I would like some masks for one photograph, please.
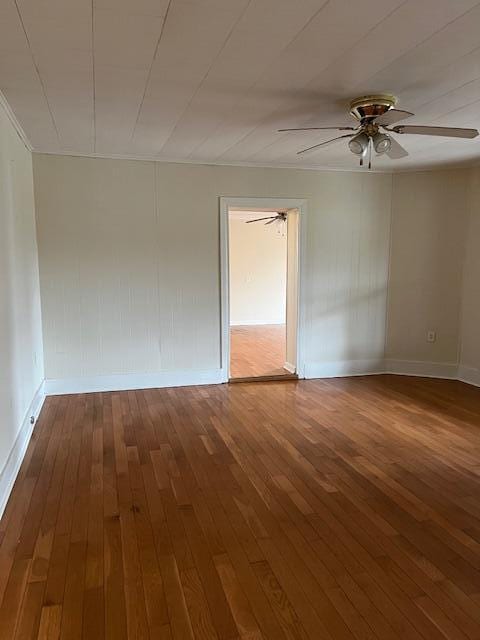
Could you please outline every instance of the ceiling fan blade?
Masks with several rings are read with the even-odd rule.
[[[320,147],[324,146],[341,139],[354,137],[353,136],[356,134],[347,134],[329,140],[312,146],[297,152],[297,155],[302,154],[307,154],[313,152]]]
[[[477,129],[448,127],[404,125],[400,125],[393,127],[393,131],[399,134],[411,134],[424,135],[439,136],[461,138],[476,138],[479,134]]]
[[[409,155],[407,151],[397,140],[390,136],[391,144],[390,149],[385,154],[391,159],[399,159],[405,157]]]
[[[324,130],[338,130],[342,131],[345,130],[349,130],[354,131],[356,127],[344,126],[338,127],[317,127],[295,128],[291,128],[281,129],[277,132],[290,132],[303,131]]]
[[[247,224],[256,222],[266,220],[271,220],[276,218],[276,216],[270,216],[268,217],[264,217],[257,219],[250,220],[246,221]]]
[[[383,126],[390,125],[405,119],[414,115],[413,113],[406,111],[392,108],[385,113],[374,120],[375,124]]]

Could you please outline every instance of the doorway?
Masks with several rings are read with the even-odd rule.
[[[222,321],[222,376],[225,381],[267,380],[303,377],[302,350],[303,324],[302,270],[305,202],[296,200],[221,198]]]

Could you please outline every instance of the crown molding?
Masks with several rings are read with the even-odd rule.
[[[17,119],[6,98],[2,91],[0,89],[0,104],[18,135],[25,146],[30,152],[34,151],[33,147],[25,132]]]
[[[390,170],[378,169],[370,170],[358,167],[347,168],[339,167],[331,167],[320,165],[305,166],[283,163],[279,164],[267,163],[204,161],[189,159],[167,158],[145,155],[123,154],[77,153],[72,151],[45,149],[30,149],[33,153],[37,154],[86,158],[151,162],[162,164],[180,164],[202,166],[210,166],[267,169],[277,169],[320,172],[386,175],[393,175],[409,173],[428,173],[446,171],[461,171],[480,167],[480,160],[466,164],[448,164],[431,167],[425,167],[403,168],[395,167]]]
[[[234,162],[216,161],[200,161],[192,159],[160,158],[155,156],[124,154],[76,153],[71,151],[43,149],[37,149],[33,152],[38,154],[89,158],[151,162],[162,164],[181,164],[203,166],[238,167],[244,168],[269,169],[283,169],[303,171],[308,171],[342,173],[370,173],[391,175],[392,171],[380,170],[370,170],[363,168],[346,168],[321,166],[301,166],[283,163],[279,164],[267,163]]]

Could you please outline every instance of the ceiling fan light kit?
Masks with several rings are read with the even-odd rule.
[[[389,135],[378,131],[377,133],[372,136],[372,141],[376,154],[380,155],[389,151],[391,147],[391,139]]]
[[[397,101],[395,96],[388,94],[375,94],[356,98],[350,102],[349,112],[351,116],[357,120],[357,125],[353,127],[346,126],[336,127],[310,127],[278,130],[281,132],[310,131],[326,130],[351,131],[354,133],[342,135],[301,150],[296,154],[303,154],[315,152],[321,148],[342,139],[348,139],[348,146],[351,152],[360,157],[360,166],[364,166],[364,157],[369,156],[368,168],[371,169],[371,161],[372,147],[377,155],[385,154],[391,159],[399,159],[409,155],[407,151],[391,134],[403,135],[408,134],[424,135],[471,139],[477,137],[479,132],[475,129],[416,125],[394,125],[398,122],[414,115],[413,113],[395,108]]]
[[[361,132],[355,135],[349,140],[348,145],[351,152],[357,155],[363,155],[366,153],[369,143],[369,138],[367,134],[363,132]]]

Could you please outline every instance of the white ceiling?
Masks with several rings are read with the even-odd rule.
[[[0,0],[0,88],[35,150],[45,152],[131,157],[181,161],[356,169],[357,161],[342,141],[309,157],[296,156],[296,150],[333,137],[326,133],[279,134],[277,128],[351,123],[345,108],[349,98],[375,91],[397,94],[400,106],[417,114],[409,123],[480,127],[480,2],[471,0],[206,0]],[[465,141],[402,135],[401,142],[412,154],[404,160],[374,159],[378,170],[426,168],[480,163],[480,138]]]

